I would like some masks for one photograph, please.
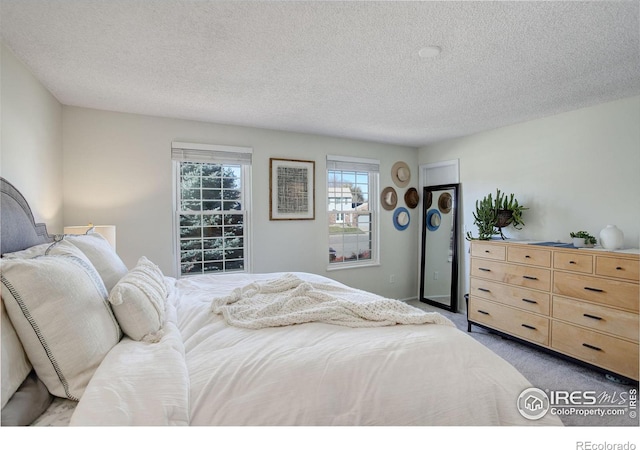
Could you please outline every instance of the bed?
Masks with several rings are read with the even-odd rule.
[[[254,426],[305,425],[309,426],[486,425],[562,425],[558,418],[548,415],[536,420],[526,419],[517,408],[518,396],[531,385],[515,368],[461,331],[440,313],[428,313],[403,303],[349,287],[317,274],[287,273],[197,275],[177,279],[165,276],[153,262],[142,256],[134,268],[127,268],[116,254],[95,232],[84,236],[49,236],[44,225],[36,224],[27,202],[15,187],[2,178],[2,425],[49,425],[120,426],[133,425]]]

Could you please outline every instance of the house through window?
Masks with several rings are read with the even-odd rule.
[[[378,264],[378,235],[377,214],[379,162],[375,160],[347,157],[327,156],[327,193],[329,241],[329,266],[333,268],[366,264]]]
[[[175,166],[176,192],[175,222],[177,263],[180,275],[220,272],[248,271],[248,223],[251,152],[250,148],[178,143],[172,144],[172,158]]]

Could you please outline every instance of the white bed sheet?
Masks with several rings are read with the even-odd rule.
[[[73,425],[357,425],[562,425],[556,417],[550,416],[534,421],[523,418],[516,408],[518,394],[531,385],[515,368],[473,339],[454,327],[443,325],[401,325],[372,328],[354,328],[318,323],[250,330],[227,325],[221,317],[210,312],[211,300],[251,281],[271,279],[281,274],[231,274],[187,277],[176,280],[168,301],[168,321],[163,339],[157,344],[140,343],[125,338],[107,356],[88,386],[71,419]],[[335,283],[324,277],[298,273],[309,281]]]
[[[53,399],[51,404],[44,413],[43,413],[30,425],[33,426],[46,427],[50,426],[61,427],[68,426],[78,402],[64,398],[57,397]]]

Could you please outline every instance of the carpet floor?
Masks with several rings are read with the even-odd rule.
[[[467,332],[466,314],[454,313],[414,300],[406,302],[423,310],[439,312],[453,321],[459,329],[468,334],[510,363],[523,374],[532,385],[547,392],[554,391],[582,392],[589,391],[594,392],[598,400],[607,398],[607,405],[622,403],[629,406],[629,397],[634,389],[637,396],[638,384],[627,384],[611,379],[601,372],[589,368],[544,351],[501,336],[497,334],[476,326],[472,327],[471,333]],[[566,426],[639,426],[637,414],[638,410],[626,409],[601,408],[602,415],[588,413],[594,411],[580,408],[579,412],[567,410],[560,418]],[[610,415],[613,411],[623,411],[624,415]]]

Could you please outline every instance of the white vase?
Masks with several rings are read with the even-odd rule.
[[[614,225],[608,225],[603,229],[602,229],[599,236],[602,247],[608,250],[613,250],[622,248],[624,240],[624,236],[623,232]]]

